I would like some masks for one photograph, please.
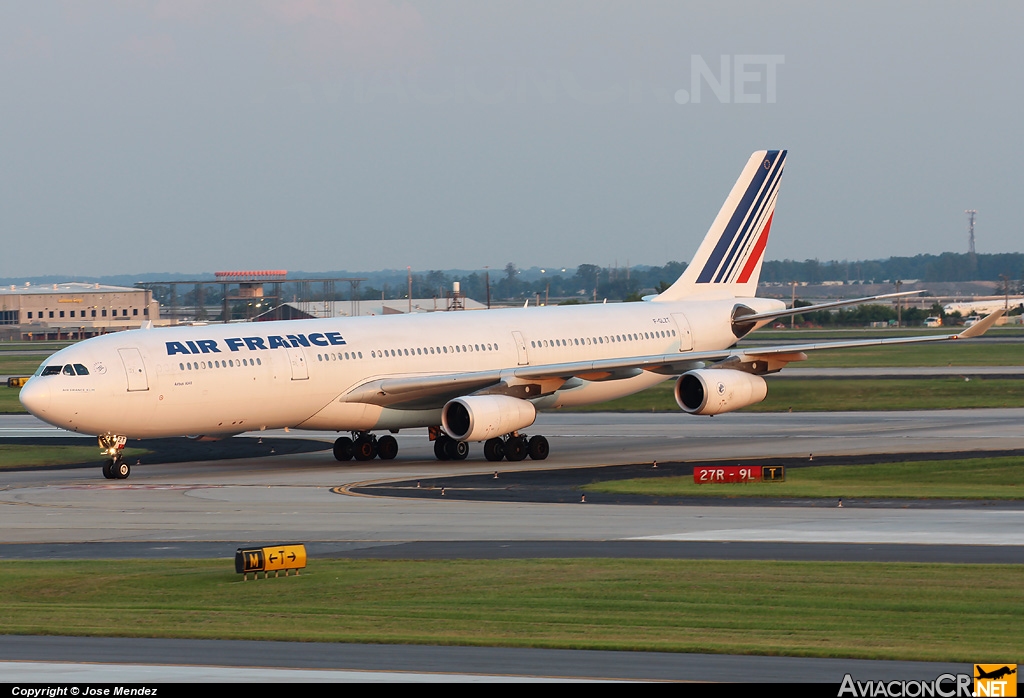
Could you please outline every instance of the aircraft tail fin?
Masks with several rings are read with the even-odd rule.
[[[656,301],[674,301],[692,297],[753,297],[755,293],[771,225],[787,151],[783,150],[762,150],[752,154],[689,265],[680,278],[664,292],[651,300]]]

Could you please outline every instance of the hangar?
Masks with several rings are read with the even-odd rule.
[[[38,340],[80,339],[115,331],[139,328],[146,322],[160,323],[160,307],[149,289],[114,286],[92,283],[68,282],[41,285],[7,286],[0,288],[0,337],[5,339]]]

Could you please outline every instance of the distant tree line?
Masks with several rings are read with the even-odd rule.
[[[486,302],[489,288],[491,302],[510,303],[539,298],[541,302],[633,301],[664,290],[682,274],[686,263],[671,261],[662,266],[605,267],[583,263],[574,269],[520,269],[510,261],[504,268],[487,271],[430,270],[412,273],[412,297],[445,299],[451,293],[454,282],[459,282],[461,293],[477,301]],[[1024,253],[988,254],[944,253],[861,261],[780,260],[764,262],[760,279],[767,283],[876,282],[917,279],[925,282],[988,281],[1012,280],[1011,293],[1023,293],[1020,279],[1024,278]],[[360,300],[405,299],[409,293],[409,276],[407,270],[382,270],[371,272],[334,271],[313,273],[290,272],[289,279],[360,277],[366,278],[357,288]],[[347,283],[338,282],[326,299],[321,284],[285,282],[281,287],[281,301],[351,300],[352,291]],[[163,281],[212,276],[175,273],[81,278],[72,280],[129,286],[138,281]],[[194,288],[180,287],[173,303],[179,306],[218,305],[223,301],[220,287],[204,286],[198,299]],[[70,280],[65,277],[36,277],[0,280],[2,284],[51,283]],[[156,299],[166,305],[170,300],[168,287],[154,289]]]
[[[760,281],[784,283],[798,282],[819,283],[827,281],[862,282],[908,279],[916,279],[926,282],[951,282],[980,280],[998,281],[1004,276],[1009,279],[1024,279],[1024,253],[978,254],[972,257],[969,253],[943,253],[939,255],[919,255],[912,257],[894,257],[882,260],[854,261],[785,260],[764,262]]]

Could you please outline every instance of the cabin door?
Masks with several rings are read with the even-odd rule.
[[[149,389],[146,369],[140,353],[137,348],[120,348],[118,351],[126,372],[128,384],[127,391],[146,391]]]
[[[518,365],[528,365],[529,361],[527,349],[523,335],[517,331],[512,332],[518,355]]]
[[[308,380],[308,368],[301,347],[285,347],[291,368],[291,380]]]
[[[679,351],[684,352],[693,350],[693,340],[690,325],[684,314],[680,313],[672,313],[671,315],[677,328],[679,339]]]

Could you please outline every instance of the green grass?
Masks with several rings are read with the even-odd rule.
[[[789,365],[809,368],[840,367],[929,367],[952,366],[1019,366],[1024,364],[1024,344],[1018,343],[987,344],[967,341],[958,341],[913,345],[868,347],[852,349],[817,351],[808,353],[808,360]]]
[[[775,412],[899,410],[1024,407],[1024,380],[971,378],[968,382],[958,377],[916,379],[860,379],[840,380],[768,379],[768,396],[763,402],[742,409],[746,412]],[[679,410],[673,396],[674,380],[669,380],[645,391],[608,402],[564,409],[570,412],[642,412]]]
[[[20,392],[20,388],[10,388],[5,384],[0,384],[0,414],[24,414],[26,411],[19,401],[18,396]]]
[[[32,375],[40,365],[47,358],[42,355],[20,355],[8,356],[0,355],[0,375]]]
[[[52,465],[61,465],[91,463],[101,465],[105,460],[94,440],[83,439],[84,443],[89,445],[75,446],[59,445],[51,446],[0,444],[0,469]],[[151,454],[149,450],[138,448],[126,448],[123,452],[124,457],[130,462]]]
[[[42,341],[33,342],[23,341],[14,341],[10,342],[0,342],[0,354],[8,352],[40,351],[42,350],[54,352],[77,343],[76,341],[50,341],[46,342]]]
[[[661,560],[525,560],[353,561],[313,559],[300,577],[241,582],[230,560],[0,562],[0,626],[9,634],[247,639],[735,653],[969,662],[982,657],[1017,658],[1024,654],[1024,625],[1015,622],[1024,606],[1024,565],[994,565]]]
[[[931,461],[901,462],[856,466],[829,466],[790,468],[786,473],[786,481],[778,483],[695,484],[692,477],[655,477],[601,482],[584,487],[585,491],[618,494],[639,494],[655,496],[774,497],[822,498],[987,499],[1024,499],[1024,457],[1003,457],[995,458]]]

